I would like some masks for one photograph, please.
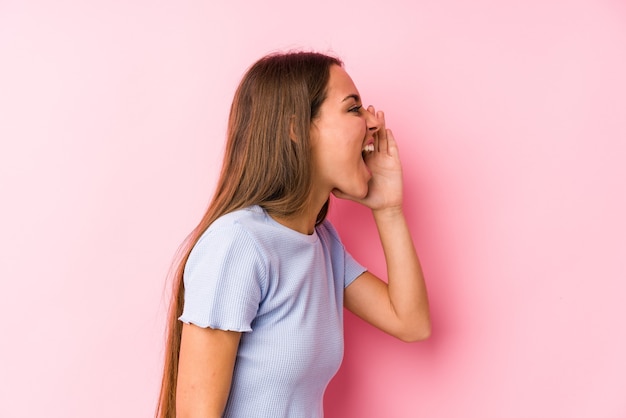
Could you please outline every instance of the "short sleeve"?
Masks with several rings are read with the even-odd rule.
[[[322,224],[322,226],[327,232],[331,239],[330,245],[332,261],[334,265],[338,265],[343,266],[343,283],[344,289],[363,273],[368,270],[355,260],[352,256],[345,248],[338,233],[330,221],[327,218]]]
[[[263,289],[265,281],[265,265],[254,241],[243,228],[236,224],[207,230],[192,249],[184,270],[184,303],[183,312],[179,319],[183,322],[190,323],[201,327],[242,332],[252,332],[252,323],[257,313],[260,302],[263,296]]]
[[[344,249],[344,268],[345,272],[344,279],[344,288],[348,287],[352,282],[367,270],[365,267],[360,264]]]

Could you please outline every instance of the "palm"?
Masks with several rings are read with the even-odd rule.
[[[365,156],[365,161],[372,174],[369,184],[368,194],[363,199],[357,199],[346,195],[340,192],[334,193],[339,197],[356,201],[374,210],[398,207],[402,206],[402,172],[397,145],[391,131],[385,127],[384,115],[382,111],[375,114],[379,122],[379,129],[374,135],[375,142],[374,146],[375,150],[369,153]],[[374,114],[374,110],[371,106],[368,111]]]
[[[394,140],[391,131],[387,129],[386,136],[386,140],[388,144],[393,145],[385,151],[380,149],[369,154],[365,159],[367,165],[372,173],[372,177],[369,183],[369,188],[367,196],[359,202],[373,210],[401,206],[402,202],[402,171],[397,148]]]

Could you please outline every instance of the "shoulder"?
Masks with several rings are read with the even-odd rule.
[[[216,219],[209,227],[207,231],[216,230],[224,228],[252,228],[263,223],[264,213],[260,207],[256,206],[253,206],[233,211],[223,215]]]
[[[261,209],[253,206],[228,213],[221,216],[213,222],[201,236],[198,242],[217,237],[229,241],[235,238],[254,241],[256,232],[261,226],[263,222],[263,214]]]
[[[268,270],[268,260],[266,254],[259,246],[254,234],[250,232],[248,225],[251,214],[246,208],[222,216],[212,223],[200,237],[191,250],[185,265],[185,278],[190,281],[192,277],[219,276],[226,272],[238,272],[233,276],[242,277],[256,277],[263,283]]]
[[[321,224],[316,227],[317,232],[321,240],[326,242],[330,245],[338,245],[344,247],[339,234],[335,228],[330,221],[326,218]]]
[[[258,243],[257,235],[258,225],[262,221],[255,206],[231,212],[220,217],[214,221],[200,237],[194,247],[191,256],[195,253],[210,254],[214,257],[220,253],[224,255],[231,254],[236,254],[240,256],[246,254],[247,258],[258,258],[263,259]]]

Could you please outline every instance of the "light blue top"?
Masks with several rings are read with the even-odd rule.
[[[324,221],[312,235],[301,234],[276,222],[257,205],[225,215],[214,222],[201,237],[191,252],[184,271],[185,301],[181,321],[204,327],[243,332],[234,369],[232,385],[224,417],[245,418],[323,418],[323,396],[326,386],[339,368],[343,355],[343,289],[366,270],[346,252],[330,221]]]

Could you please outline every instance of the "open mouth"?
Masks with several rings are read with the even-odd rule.
[[[372,143],[367,143],[363,148],[361,152],[363,159],[369,153],[373,152],[374,150],[374,144]]]

